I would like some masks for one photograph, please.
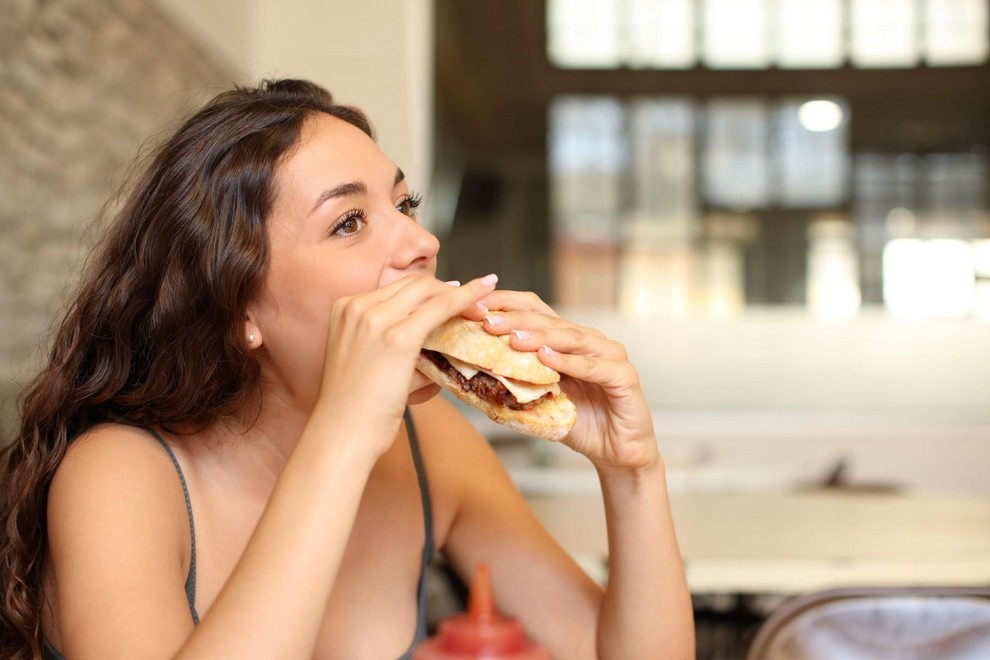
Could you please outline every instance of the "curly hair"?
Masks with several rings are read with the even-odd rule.
[[[375,138],[362,111],[335,103],[329,91],[302,80],[275,80],[250,88],[239,87],[216,96],[156,149],[96,251],[71,303],[55,328],[47,363],[19,399],[20,430],[0,456],[0,657],[19,660],[39,657],[43,640],[41,570],[47,542],[47,501],[50,482],[70,442],[86,429],[105,421],[170,428],[206,425],[241,408],[259,379],[259,365],[243,342],[243,324],[248,303],[259,293],[268,264],[267,218],[273,203],[275,169],[296,144],[305,119],[321,112],[350,123]]]

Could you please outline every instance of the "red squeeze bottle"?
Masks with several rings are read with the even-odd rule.
[[[474,659],[497,660],[551,660],[548,651],[527,639],[520,624],[517,620],[500,616],[494,609],[493,595],[489,570],[486,563],[478,563],[471,582],[467,613],[448,617],[440,622],[437,635],[427,640],[417,647],[413,654],[413,660],[465,660]]]

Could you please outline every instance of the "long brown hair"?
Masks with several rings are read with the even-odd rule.
[[[69,443],[87,428],[104,421],[169,428],[205,425],[240,408],[257,382],[260,367],[245,346],[243,327],[247,304],[259,291],[269,262],[266,219],[273,204],[275,168],[296,143],[306,117],[322,112],[351,123],[373,137],[369,124],[360,110],[335,104],[329,92],[307,81],[281,80],[222,93],[197,112],[151,155],[149,166],[138,179],[97,251],[75,296],[56,328],[46,367],[24,391],[19,402],[20,431],[0,456],[0,575],[3,599],[0,603],[0,658],[27,659],[41,655],[41,568],[47,544],[46,515],[48,487]]]

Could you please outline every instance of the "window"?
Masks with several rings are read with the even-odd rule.
[[[710,205],[743,209],[768,206],[770,199],[768,113],[764,101],[714,100],[707,107],[704,145],[702,153],[703,196]]]
[[[924,47],[927,64],[952,66],[981,64],[988,59],[988,16],[990,5],[984,0],[927,0],[925,17],[926,28]]]
[[[550,61],[561,68],[636,68],[683,69],[701,65],[715,69],[836,68],[848,63],[859,68],[904,68],[925,64],[931,66],[982,65],[990,55],[987,0],[547,0],[547,51]]]
[[[622,178],[626,169],[627,153],[623,106],[616,100],[609,97],[563,97],[555,100],[550,109],[549,154],[551,166],[551,193],[554,212],[554,232],[557,237],[596,243],[615,242],[619,233],[618,223],[621,206]]]
[[[632,68],[682,69],[693,67],[697,59],[695,39],[695,18],[693,0],[629,0],[631,19],[627,23],[629,48],[625,62]]]
[[[789,207],[824,207],[841,205],[847,198],[847,184],[849,168],[848,145],[848,106],[840,99],[816,99],[812,100],[787,100],[777,106],[774,124],[776,152],[774,161],[775,169],[773,179],[779,184],[778,199],[781,205]]]
[[[702,30],[704,46],[703,63],[711,68],[743,69],[747,68],[758,69],[767,67],[770,61],[768,45],[766,0],[704,0]]]
[[[920,56],[920,50],[916,38],[916,0],[851,0],[851,61],[854,66],[866,68],[887,67],[909,67],[917,65]]]
[[[861,304],[883,305],[894,315],[909,318],[990,317],[990,242],[982,238],[990,166],[983,152],[927,154],[858,154],[854,161],[850,152],[848,103],[842,98],[722,98],[704,102],[674,97],[563,96],[553,102],[549,116],[549,148],[554,247],[554,297],[564,306],[616,308],[633,315],[731,315],[744,309],[749,299],[767,303],[806,303],[812,314],[836,320],[857,314]],[[763,263],[783,257],[788,289],[779,289]]]
[[[815,2],[804,0],[777,0],[777,24],[778,64],[783,68],[835,68],[841,66],[844,58],[843,45],[843,18],[842,5],[839,0],[819,0]]]
[[[550,61],[560,66],[570,68],[613,68],[620,65],[619,40],[620,25],[618,4],[613,0],[548,0],[548,28],[547,48]]]

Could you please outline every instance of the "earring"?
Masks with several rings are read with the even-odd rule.
[[[254,343],[256,338],[254,334],[249,334],[248,336],[247,334],[247,339],[248,343]]]

